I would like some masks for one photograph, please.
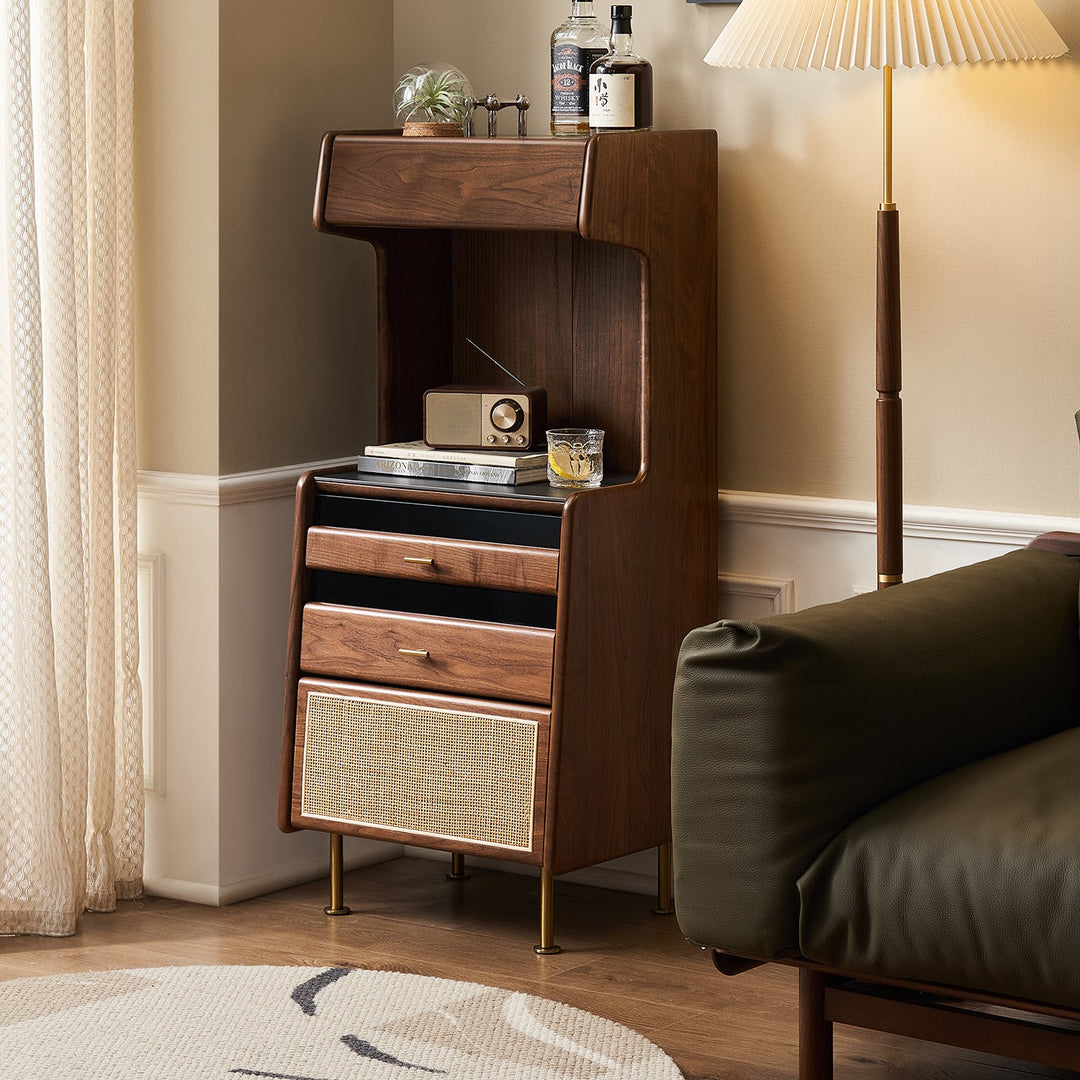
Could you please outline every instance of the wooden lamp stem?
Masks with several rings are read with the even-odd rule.
[[[877,383],[876,424],[877,550],[878,588],[886,588],[903,580],[903,510],[900,297],[899,237],[898,211],[892,200],[892,69],[887,66],[883,70],[884,135],[883,156],[884,195],[877,217],[877,274],[876,375]]]

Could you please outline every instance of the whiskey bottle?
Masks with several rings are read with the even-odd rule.
[[[551,131],[553,135],[587,135],[589,131],[589,75],[592,64],[607,52],[609,47],[608,36],[602,28],[594,14],[592,2],[573,2],[569,17],[556,28],[551,37]]]
[[[612,5],[610,51],[591,65],[589,128],[594,131],[643,130],[651,128],[653,117],[652,92],[652,66],[648,61],[633,52],[631,27],[632,5]]]

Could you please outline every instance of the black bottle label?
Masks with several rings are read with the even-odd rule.
[[[589,71],[592,64],[606,53],[601,49],[584,49],[572,44],[559,44],[552,49],[551,68],[552,77],[551,90],[551,110],[553,117],[589,117]]]

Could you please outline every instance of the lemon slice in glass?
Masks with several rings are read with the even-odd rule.
[[[563,446],[549,451],[548,460],[552,471],[559,477],[572,480],[577,478],[574,469],[569,450]]]

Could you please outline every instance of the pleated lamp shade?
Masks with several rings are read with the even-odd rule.
[[[852,69],[949,65],[967,62],[1052,58],[1064,54],[1068,48],[1033,0],[744,0],[705,56],[705,62],[718,67],[758,67],[800,69]]]

